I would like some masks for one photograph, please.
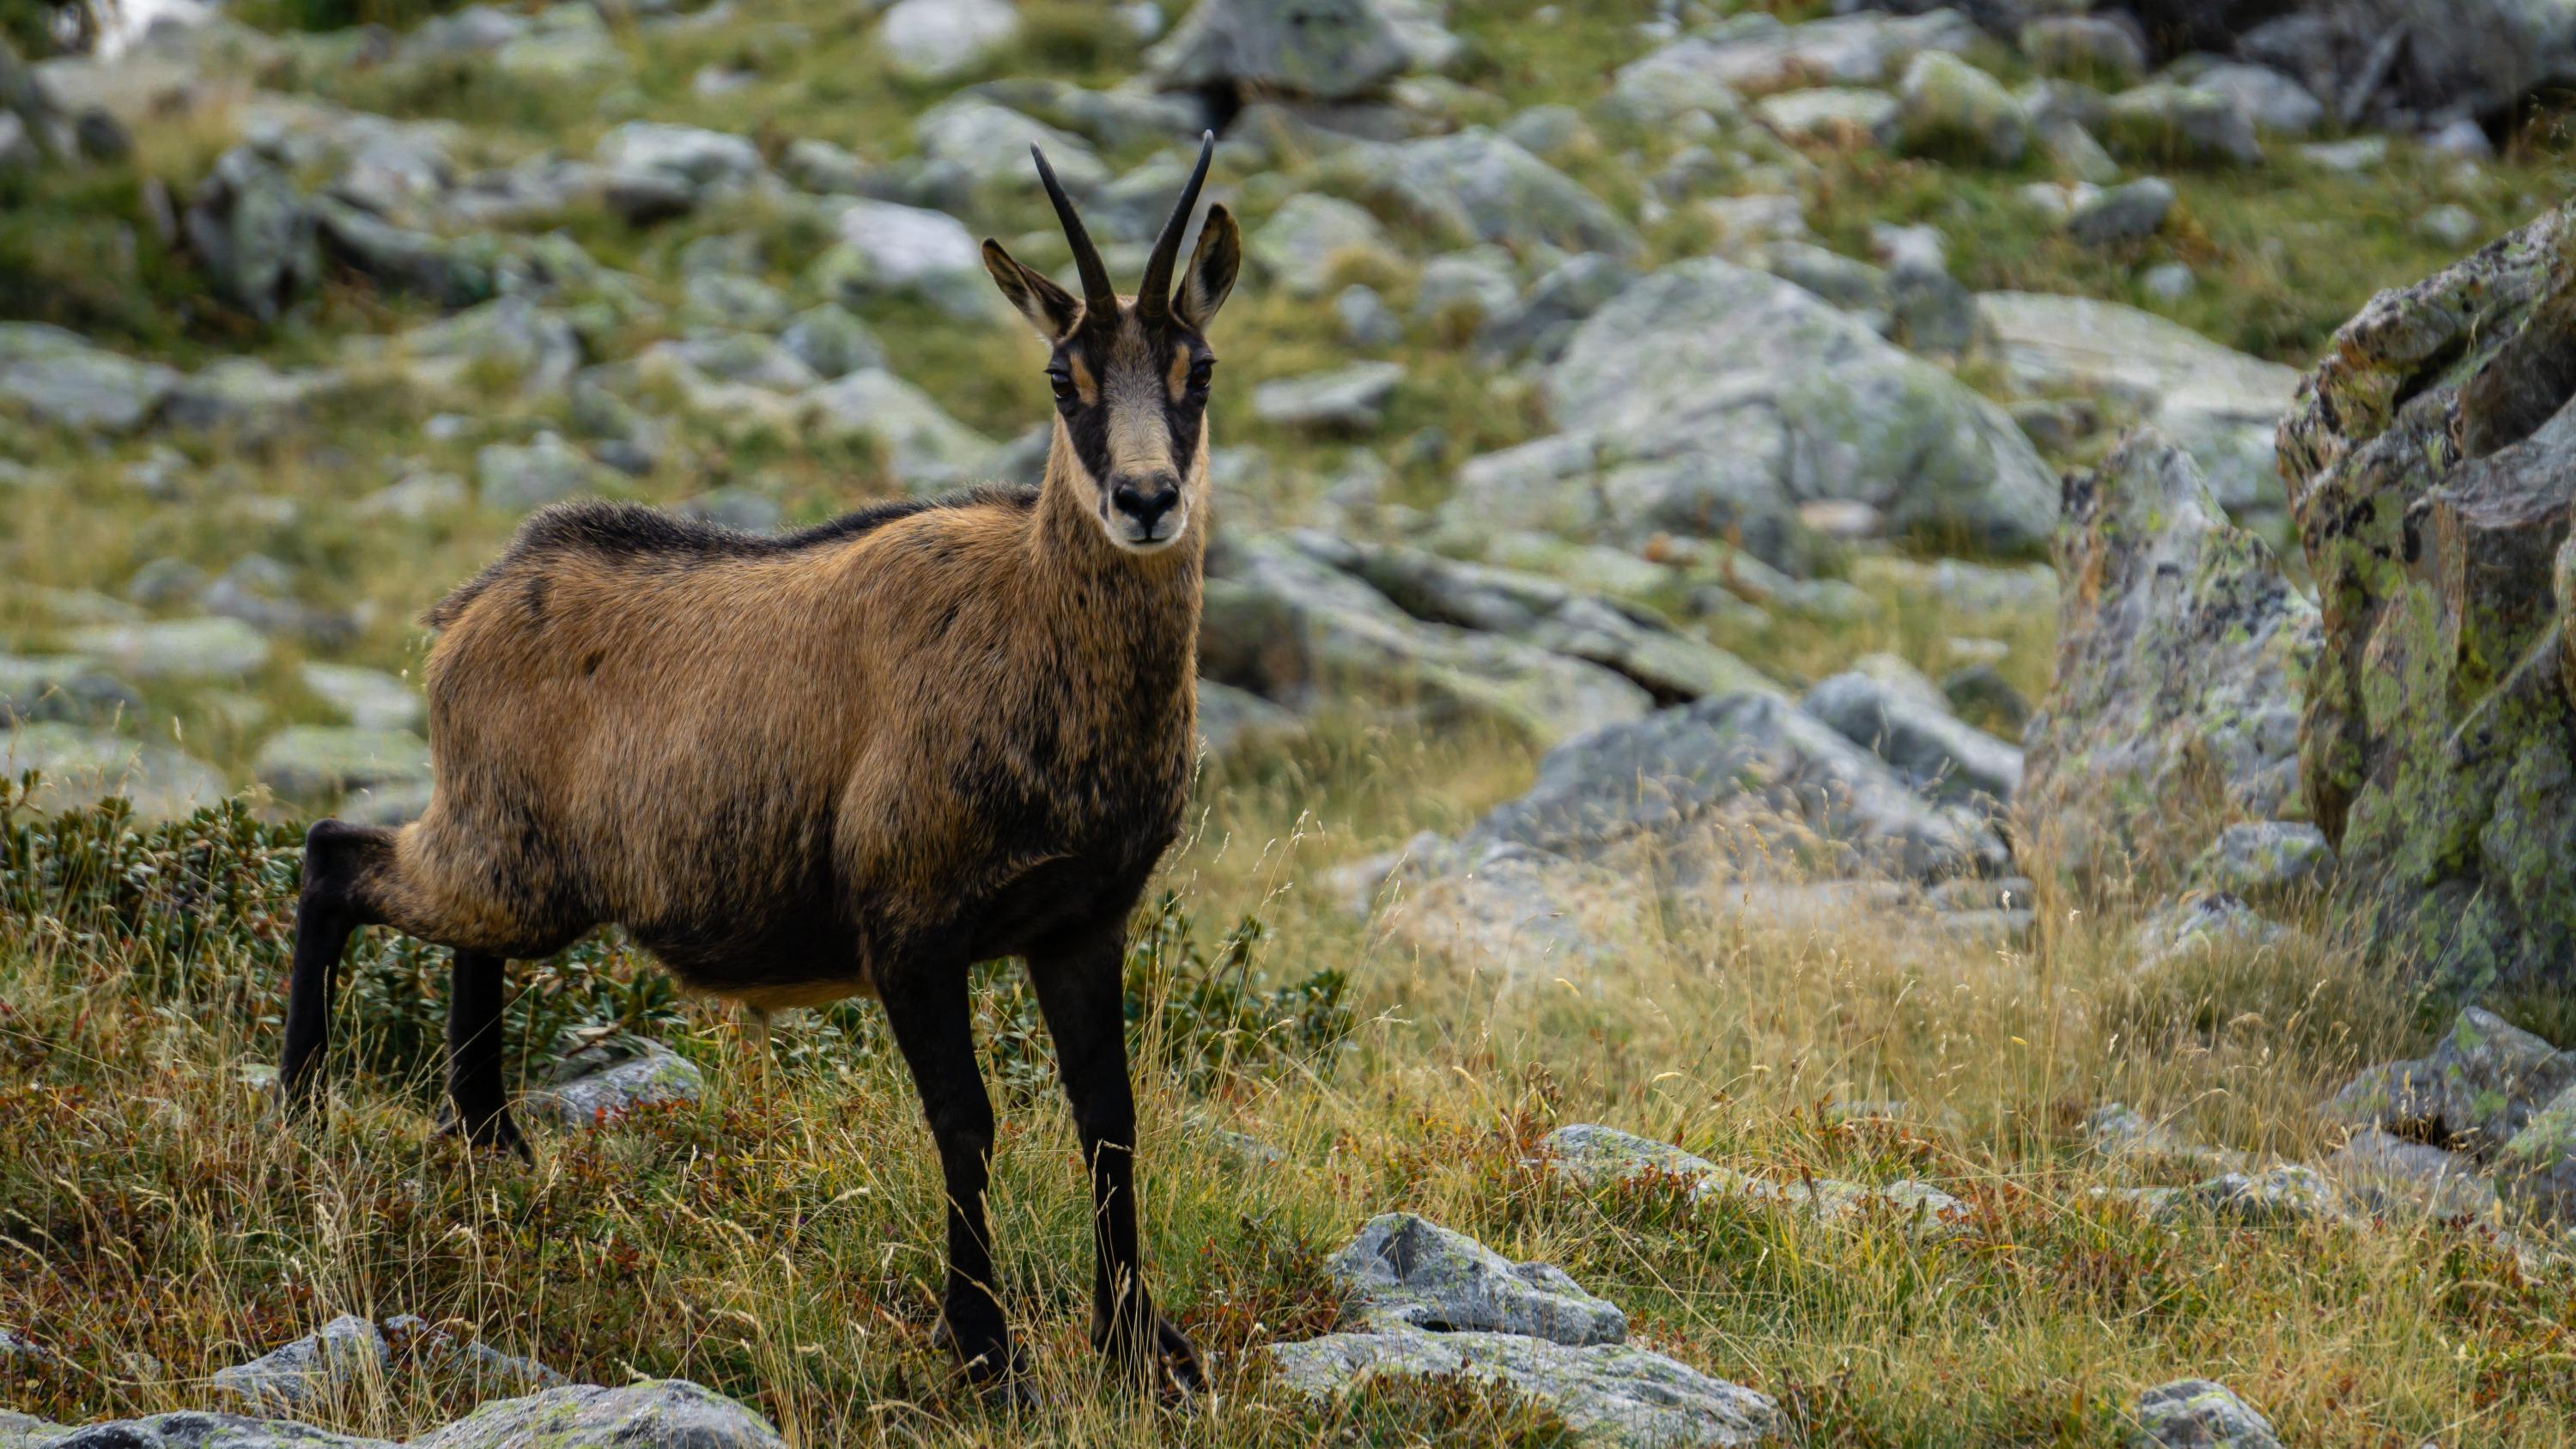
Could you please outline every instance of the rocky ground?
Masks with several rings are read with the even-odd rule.
[[[985,1441],[1809,1443],[2575,1443],[2576,1012],[2570,607],[2576,607],[2576,213],[2567,209],[2576,15],[2562,0],[1863,4],[732,0],[498,5],[238,0],[135,34],[0,27],[0,762],[0,925],[0,1252],[0,1445],[122,1444]],[[1095,1383],[1076,1323],[1083,1222],[1034,1005],[1002,974],[978,1000],[1005,1117],[996,1217],[1045,1406],[1017,1420],[949,1381],[927,1338],[936,1191],[901,1073],[863,1009],[783,1019],[766,1063],[612,938],[521,969],[522,1113],[555,1128],[524,1171],[428,1139],[444,963],[391,940],[357,952],[335,1130],[300,1147],[262,1123],[300,820],[409,818],[430,790],[415,616],[547,501],[604,493],[760,531],[1040,465],[1038,355],[981,274],[980,235],[1044,266],[1066,258],[1025,156],[1043,143],[1113,263],[1132,271],[1203,128],[1222,132],[1211,188],[1247,225],[1247,276],[1221,326],[1198,807],[1133,964],[1155,1250],[1171,1306],[1217,1357],[1219,1392],[1185,1428]]]

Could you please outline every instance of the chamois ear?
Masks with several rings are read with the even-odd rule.
[[[1010,303],[1034,325],[1043,339],[1051,343],[1059,341],[1071,331],[1082,311],[1082,304],[1053,280],[1017,261],[995,240],[988,238],[982,243],[982,255],[988,271]]]
[[[1238,225],[1223,204],[1211,205],[1202,224],[1199,240],[1173,302],[1175,313],[1193,329],[1202,331],[1230,294],[1238,273],[1241,255],[1241,239]]]

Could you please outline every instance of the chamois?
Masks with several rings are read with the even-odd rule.
[[[1208,325],[1237,278],[1241,234],[1223,206],[1211,206],[1176,290],[1173,268],[1214,150],[1210,134],[1131,298],[1122,298],[1042,152],[1034,159],[1080,272],[1079,299],[986,239],[987,271],[1048,344],[1055,422],[1042,484],[877,506],[795,534],[759,537],[596,500],[554,506],[529,519],[503,556],[424,615],[439,636],[425,667],[435,785],[424,815],[396,831],[320,821],[307,836],[280,1084],[289,1110],[315,1105],[338,965],[355,928],[380,924],[453,949],[446,1132],[526,1153],[506,1106],[499,1038],[505,961],[549,956],[600,924],[618,924],[691,989],[766,1010],[874,994],[918,1088],[944,1172],[948,1258],[941,1333],[977,1380],[1011,1376],[1018,1367],[993,1284],[984,1202],[994,1123],[970,1028],[969,965],[1020,956],[1056,1045],[1095,1200],[1094,1344],[1139,1374],[1187,1389],[1202,1381],[1195,1349],[1153,1306],[1139,1274],[1122,973],[1128,917],[1181,821],[1195,750],[1195,664],[1207,519]]]

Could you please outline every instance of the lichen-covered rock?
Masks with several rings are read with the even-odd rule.
[[[1383,225],[1366,210],[1339,198],[1305,192],[1288,199],[1244,240],[1245,257],[1292,296],[1313,297],[1323,294],[1340,260],[1347,255],[1387,258],[1394,256],[1395,246]]]
[[[877,35],[877,44],[897,71],[916,81],[946,81],[967,73],[982,65],[991,54],[1016,38],[1021,30],[1018,10],[1006,0],[900,0],[886,10]]]
[[[0,1414],[0,1444],[10,1449],[89,1449],[93,1446],[115,1446],[119,1449],[396,1449],[389,1441],[339,1434],[287,1420],[254,1418],[228,1413],[186,1411],[79,1426],[45,1425],[32,1420],[33,1429],[11,1429],[8,1424],[19,1416]]]
[[[302,295],[319,283],[321,265],[313,217],[281,161],[256,146],[244,145],[225,153],[197,188],[182,220],[188,242],[220,293],[264,324],[273,323]]]
[[[2515,1200],[2563,1221],[2576,1218],[2576,1086],[2570,1086],[2531,1117],[2497,1154],[2497,1170],[2507,1192]]]
[[[1365,1328],[1265,1349],[1286,1385],[1309,1397],[1326,1398],[1363,1389],[1378,1378],[1466,1377],[1500,1385],[1548,1406],[1582,1443],[1656,1449],[1765,1443],[1776,1429],[1776,1408],[1768,1398],[1705,1376],[1669,1358],[1625,1345],[1626,1316],[1549,1264],[1514,1264],[1474,1240],[1413,1215],[1397,1212],[1373,1218],[1328,1267],[1361,1314]]]
[[[2277,512],[2286,506],[2275,458],[2275,431],[2298,393],[2297,371],[2234,351],[2161,316],[2103,300],[2049,294],[2005,292],[1979,298],[1980,325],[1994,338],[2015,387],[2046,396],[2080,391],[2151,424],[2191,454],[2230,513]]]
[[[2158,909],[2140,924],[2135,934],[2138,975],[2149,975],[2201,952],[2224,951],[2248,953],[2269,947],[2287,938],[2286,929],[2261,917],[2243,899],[2220,892],[2201,892]]]
[[[2096,1198],[2133,1204],[2158,1224],[2187,1225],[2214,1221],[2232,1226],[2271,1227],[2344,1220],[2348,1214],[2341,1194],[2333,1183],[2306,1165],[2282,1164],[2258,1173],[2226,1172],[2190,1186],[2091,1190]]]
[[[270,643],[252,626],[230,617],[208,616],[139,623],[102,625],[73,635],[75,648],[102,661],[127,678],[149,681],[239,682],[265,666],[270,656]]]
[[[1935,50],[1917,55],[1906,71],[1898,92],[1899,105],[1889,125],[1898,148],[1912,154],[1966,158],[2008,167],[2018,162],[2030,144],[2029,124],[2020,103],[1999,81],[1954,54]]]
[[[1581,1123],[1553,1130],[1540,1144],[1548,1162],[1581,1182],[1598,1184],[1670,1181],[1697,1200],[1721,1200],[1786,1210],[1826,1221],[1859,1221],[1873,1215],[1893,1218],[1918,1238],[1944,1237],[1961,1230],[1970,1214],[1966,1204],[1926,1183],[1902,1180],[1878,1189],[1831,1179],[1805,1178],[1785,1185],[1729,1169],[1671,1145],[1604,1126]]]
[[[652,1380],[610,1388],[593,1385],[560,1387],[525,1397],[483,1404],[468,1416],[411,1442],[412,1449],[785,1449],[784,1441],[767,1421],[747,1406],[686,1380]]]
[[[2175,1381],[2143,1392],[2135,1410],[2136,1427],[2129,1438],[2130,1449],[2280,1449],[2272,1424],[2224,1386],[2203,1379]]]
[[[42,323],[0,322],[0,417],[15,413],[37,424],[108,433],[128,432],[150,421],[179,382],[180,374],[163,364],[139,361],[96,346],[72,331]]]
[[[1201,669],[1207,676],[1294,707],[1325,691],[1358,691],[1364,696],[1498,722],[1549,744],[1602,725],[1641,718],[1654,706],[1649,691],[1612,670],[1513,638],[1417,619],[1362,579],[1333,562],[1344,551],[1302,534],[1234,539],[1212,553],[1201,639]]]
[[[2230,98],[2164,80],[2119,93],[2104,106],[2097,125],[2100,138],[2112,151],[2150,162],[2223,162],[2246,165],[2259,164],[2263,155],[2250,117]]]
[[[2441,1218],[2494,1222],[2502,1209],[2498,1191],[2469,1158],[2445,1149],[2371,1128],[2356,1134],[2322,1165],[2325,1172],[2373,1213],[2406,1210]]]
[[[1449,507],[1463,520],[1641,541],[1657,533],[1738,534],[1757,555],[1782,558],[1792,550],[1798,504],[1827,500],[1869,503],[1898,531],[2011,549],[2038,543],[2054,514],[2054,478],[2003,411],[1964,389],[1944,371],[1889,344],[1872,327],[1789,281],[1712,258],[1677,263],[1628,286],[1578,326],[1546,380],[1558,435],[1502,454],[1470,464]]]
[[[315,1332],[251,1361],[216,1371],[209,1379],[210,1388],[263,1412],[287,1412],[316,1405],[406,1362],[473,1380],[478,1386],[506,1391],[551,1387],[564,1383],[564,1375],[533,1360],[506,1354],[486,1344],[465,1342],[413,1315],[401,1315],[382,1324],[354,1315],[340,1315]]]
[[[2197,883],[2220,892],[2249,899],[2275,899],[2315,885],[2332,871],[2333,851],[2315,825],[2300,822],[2262,821],[2227,825],[2194,865],[2191,873]]]
[[[1599,251],[1626,258],[1642,250],[1638,234],[1619,214],[1579,184],[1502,135],[1480,126],[1452,134],[1392,143],[1364,142],[1346,146],[1325,159],[1318,171],[1325,184],[1367,199],[1414,223],[1420,230],[1457,246],[1488,242],[1523,248],[1537,242],[1570,251]]]
[[[993,441],[954,418],[924,391],[883,368],[867,366],[798,395],[813,435],[825,439],[866,439],[881,450],[894,476],[918,493],[954,487],[995,448]]]
[[[2328,1116],[2355,1126],[2405,1132],[2484,1158],[2515,1136],[2560,1093],[2576,1082],[2576,1051],[2563,1051],[2483,1008],[2463,1009],[2426,1058],[2382,1064],[2360,1074],[2327,1106]]]
[[[1717,1449],[1773,1442],[1779,1426],[1778,1406],[1765,1395],[1705,1375],[1666,1356],[1617,1343],[1570,1347],[1540,1339],[1484,1332],[1430,1333],[1407,1329],[1393,1332],[1338,1333],[1300,1342],[1270,1345],[1266,1351],[1284,1382],[1305,1395],[1322,1399],[1359,1390],[1380,1379],[1470,1378],[1502,1386],[1547,1406],[1581,1444],[1638,1449]]]
[[[2415,287],[2383,293],[2342,329],[2281,430],[2281,468],[2326,613],[2325,644],[2302,729],[2302,774],[2315,819],[2338,849],[2342,894],[2376,953],[2465,994],[2501,982],[2567,983],[2576,954],[2576,653],[2565,642],[2576,564],[2566,547],[2576,494],[2576,207],[2564,208]]]
[[[2292,587],[2269,547],[2229,522],[2190,457],[2151,429],[2126,438],[2098,470],[2069,477],[2055,554],[2062,586],[2059,649],[2051,689],[2027,728],[2018,835],[2078,879],[2103,885],[2124,877],[2152,883],[2177,873],[2203,847],[2217,818],[2294,818],[2299,701],[2320,646],[2316,609]]]
[[[1239,88],[1327,101],[1370,95],[1405,70],[1414,58],[1392,6],[1380,0],[1199,0],[1192,12],[1146,55],[1149,73],[1167,89]]]
[[[2008,804],[2020,783],[2024,763],[2021,750],[1955,718],[1940,691],[1920,676],[1892,679],[1854,669],[1819,682],[1802,698],[1801,707],[1887,762],[1915,789],[1933,797],[1971,803]]]
[[[1976,813],[1922,800],[1875,757],[1776,694],[1744,691],[1667,709],[1635,723],[1604,728],[1560,746],[1545,758],[1530,792],[1489,812],[1461,842],[1472,850],[1513,843],[1576,859],[1629,859],[1641,851],[1654,857],[1653,868],[1683,877],[1715,863],[1753,874],[1793,862],[1808,876],[1840,877],[1867,870],[1926,880],[1998,872],[2003,862],[2002,845]]]
[[[1354,1300],[1364,1321],[1373,1329],[1404,1327],[1440,1331],[1489,1331],[1531,1337],[1568,1345],[1619,1343],[1626,1337],[1626,1317],[1616,1306],[1593,1296],[1560,1269],[1544,1263],[1515,1264],[1471,1238],[1409,1213],[1392,1213],[1373,1218],[1327,1266],[1333,1278]]]
[[[1516,638],[1555,653],[1601,665],[1639,684],[1661,702],[1679,702],[1743,690],[1775,690],[1779,687],[1758,670],[1641,605],[1588,593],[1546,576],[1451,560],[1407,547],[1358,543],[1328,536],[1300,534],[1301,545],[1363,579],[1412,617]]]
[[[703,1093],[703,1079],[695,1065],[660,1044],[637,1038],[619,1038],[577,1050],[557,1063],[552,1085],[528,1095],[527,1108],[567,1129],[607,1125],[636,1110],[696,1103]]]

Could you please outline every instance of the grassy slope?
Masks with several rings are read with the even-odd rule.
[[[1093,1387],[1081,1338],[1086,1229],[1068,1122],[1051,1093],[1008,1107],[995,1211],[1007,1276],[1049,1407],[1014,1425],[952,1386],[927,1344],[939,1207],[926,1137],[900,1072],[820,1018],[782,1027],[775,1093],[759,1093],[726,1020],[565,966],[522,969],[527,984],[650,1006],[717,1084],[708,1109],[542,1150],[535,1170],[475,1161],[425,1137],[431,1096],[418,1041],[437,1017],[435,962],[360,1032],[329,1137],[299,1145],[269,1126],[244,1071],[273,1058],[287,858],[265,860],[265,909],[220,912],[231,941],[178,956],[43,910],[0,916],[1,1316],[70,1352],[70,1370],[0,1373],[0,1405],[74,1419],[208,1403],[201,1376],[348,1310],[447,1317],[585,1377],[686,1373],[754,1401],[803,1442],[1403,1442],[1489,1432],[1547,1437],[1544,1419],[1469,1393],[1393,1397],[1322,1418],[1279,1402],[1239,1350],[1331,1321],[1319,1263],[1367,1213],[1409,1207],[1572,1272],[1629,1309],[1643,1341],[1785,1399],[1811,1443],[2107,1443],[2137,1387],[2187,1372],[2228,1380],[2303,1445],[2569,1444],[2568,1270],[2536,1283],[2459,1230],[2152,1228],[2085,1195],[2139,1177],[2084,1156],[2074,1127],[2092,1103],[2120,1097],[2244,1149],[2314,1155],[2308,1105],[2353,1067],[2411,1044],[2413,1012],[2330,953],[2214,963],[2203,981],[2144,995],[2123,976],[2118,921],[2055,902],[2029,955],[1941,946],[1898,917],[1806,938],[1745,937],[1677,924],[1597,982],[1507,991],[1373,941],[1331,907],[1321,874],[1338,860],[1462,822],[1527,781],[1529,752],[1507,740],[1437,740],[1336,723],[1300,750],[1202,782],[1200,825],[1167,873],[1202,923],[1262,915],[1268,979],[1349,971],[1362,1023],[1339,1057],[1189,1087],[1177,1068],[1146,1075],[1149,1234],[1167,1301],[1220,1357],[1221,1400],[1204,1418],[1163,1419]],[[181,507],[146,501],[123,476],[146,443],[95,451],[0,430],[0,452],[40,464],[61,486],[12,500],[0,568],[23,583],[114,592],[142,561],[172,553],[216,569],[254,548],[295,563],[326,601],[379,605],[352,658],[399,669],[417,657],[411,614],[490,553],[512,520],[476,512],[426,525],[352,521],[342,505],[387,481],[389,453],[468,473],[474,442],[427,443],[418,425],[443,405],[520,426],[499,387],[464,404],[369,396],[274,446],[182,442],[203,488]],[[2298,362],[2365,296],[2448,260],[2409,224],[2445,168],[2410,155],[2369,181],[2278,171],[2182,174],[2189,227],[2109,258],[2044,237],[2011,199],[2014,175],[1822,153],[1816,229],[1857,254],[1871,220],[1935,220],[1969,283],[2133,296],[2136,270],[2178,256],[2209,282],[2172,315],[2248,350]],[[928,94],[890,82],[842,11],[781,2],[726,35],[636,39],[635,112],[897,153]],[[1554,1123],[1594,1120],[1672,1138],[1767,1176],[1925,1177],[1978,1205],[1966,1242],[1915,1248],[1885,1224],[1846,1234],[1644,1194],[1588,1196],[1526,1172],[1527,1143]],[[417,308],[339,291],[273,336],[247,334],[146,242],[79,293],[73,321],[191,360],[244,346],[286,362],[419,319]],[[1596,95],[1647,7],[1572,6],[1543,26],[1520,3],[1460,7],[1475,55],[1463,77],[1517,106]],[[364,108],[465,118],[495,160],[549,144],[580,154],[607,124],[588,95],[505,92],[470,74],[403,81],[323,71],[306,82]],[[1439,339],[1418,334],[1391,352],[1410,367],[1387,440],[1437,426],[1448,445],[1404,466],[1399,496],[1436,501],[1450,464],[1539,426],[1523,391],[1470,372]],[[1955,619],[1933,601],[1886,592],[1879,620],[1726,640],[1789,675],[1812,676],[1872,647],[1942,666],[1950,634],[2005,637],[2018,683],[2045,682],[2048,619]],[[901,371],[997,437],[1038,415],[1032,352],[1017,336],[876,316]],[[186,179],[212,151],[211,130],[147,136],[133,169],[0,206],[0,266],[64,263],[66,227],[139,219],[139,178]],[[1345,359],[1327,311],[1249,287],[1227,313],[1218,417],[1241,420],[1252,383]],[[636,483],[657,501],[747,479],[816,517],[884,485],[774,440],[693,437],[705,466]],[[1111,79],[1124,68],[1083,6],[1051,0],[1006,71]],[[675,299],[682,243],[766,220],[732,213],[643,234],[578,221],[585,246]],[[318,1415],[338,1427],[395,1433],[437,1420],[458,1388],[405,1374]],[[2541,131],[2461,199],[2496,229],[2519,219],[2556,175]],[[257,740],[203,698],[168,698],[141,724],[236,768]],[[1339,449],[1220,422],[1273,451],[1281,495],[1237,508],[1283,516],[1339,464]],[[1246,1169],[1191,1135],[1191,1119],[1252,1132],[1286,1152],[1284,1166]],[[1908,1126],[1834,1127],[1819,1110],[1835,1095],[1913,1102]],[[50,628],[28,594],[0,596],[0,639],[40,648]],[[688,86],[703,63],[760,68],[750,90],[705,103]],[[252,688],[277,719],[311,713],[283,663]],[[1674,142],[1615,136],[1586,174],[1621,192],[1620,148],[1642,139],[1650,171]],[[1011,239],[1045,225],[1034,200],[986,226]],[[258,523],[242,497],[295,499],[293,524]],[[594,969],[619,984],[650,970],[613,954]],[[1699,241],[1677,220],[1653,239],[1670,256]],[[771,280],[792,283],[804,258],[778,247]]]

